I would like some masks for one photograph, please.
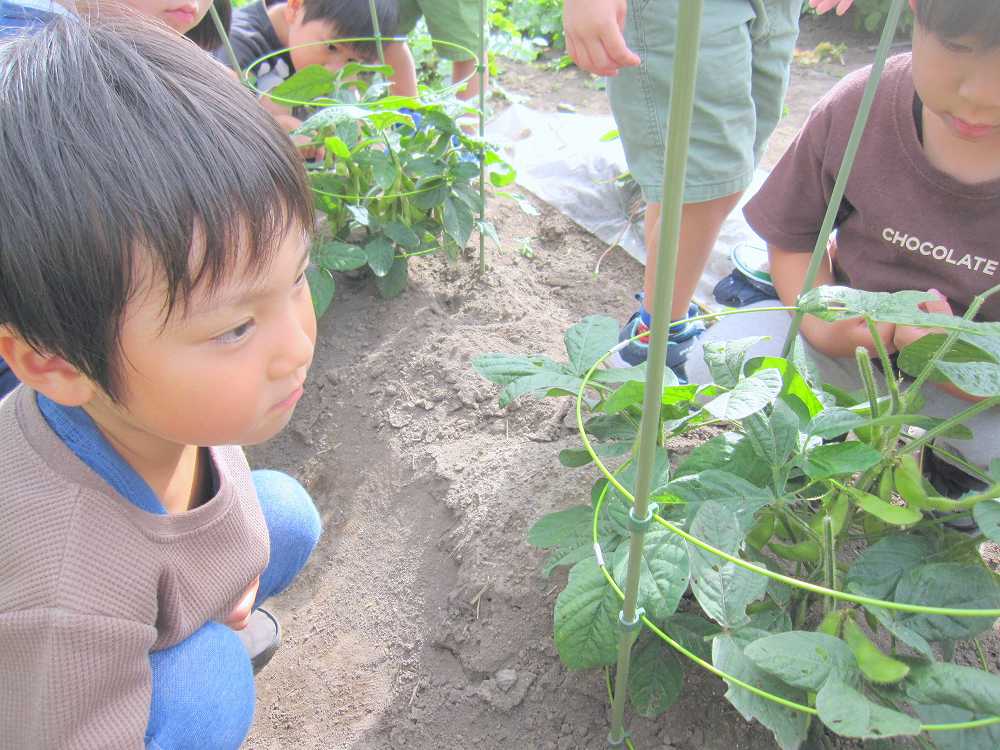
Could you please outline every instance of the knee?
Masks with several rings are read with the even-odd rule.
[[[152,677],[152,700],[146,740],[147,748],[161,748],[165,750],[182,750],[198,748],[238,749],[248,733],[254,716],[255,690],[251,665],[245,649],[236,633],[220,623],[209,622],[175,647],[150,654]]]
[[[301,484],[289,475],[274,470],[258,470],[251,473],[273,544],[279,543],[295,551],[303,561],[312,553],[322,532],[322,523],[318,512],[309,494]]]

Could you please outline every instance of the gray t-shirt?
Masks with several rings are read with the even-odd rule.
[[[838,216],[835,270],[839,281],[865,291],[940,290],[958,315],[964,313],[974,296],[1000,283],[1000,179],[970,186],[935,168],[926,157],[914,113],[915,92],[911,72],[911,57],[907,54],[890,58],[884,70]],[[866,68],[841,80],[813,109],[808,120],[757,195],[749,201],[743,212],[753,229],[770,244],[791,251],[812,252],[870,72]],[[1000,321],[1000,297],[989,298],[978,316],[981,320]]]
[[[246,70],[255,60],[284,48],[284,44],[280,41],[268,16],[267,5],[264,0],[234,9],[230,27],[230,41],[241,69]],[[295,72],[289,54],[286,52],[259,64],[251,71],[257,79],[257,88],[266,92],[280,83]],[[228,54],[224,48],[219,48],[212,54],[223,63],[229,65]]]

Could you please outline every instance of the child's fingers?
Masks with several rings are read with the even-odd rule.
[[[951,315],[953,311],[947,299],[942,293],[935,289],[929,289],[928,291],[935,296],[935,299],[921,304],[925,312],[932,313],[946,314]]]
[[[836,8],[836,15],[843,15],[853,5],[853,0],[809,0],[810,6],[820,14],[825,13]]]
[[[248,621],[254,604],[259,586],[259,576],[247,588],[240,600],[225,619],[224,624],[235,630],[240,630],[246,627]]]

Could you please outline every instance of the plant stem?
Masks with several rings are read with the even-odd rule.
[[[916,452],[939,435],[946,432],[955,426],[980,413],[1000,404],[1000,396],[993,396],[973,404],[942,422],[919,437],[901,448],[899,454],[904,454]]]
[[[648,368],[639,441],[639,450],[633,511],[637,519],[646,518],[658,434],[660,430],[660,404],[663,387],[663,375],[678,252],[684,183],[693,106],[703,0],[688,0],[680,4],[673,71],[672,93],[664,161],[664,195],[654,291],[652,328],[647,361],[654,364]],[[609,744],[621,744],[625,737],[624,720],[633,632],[623,631],[620,635]],[[644,531],[633,530],[629,548],[624,602],[621,617],[624,622],[635,622]]]
[[[833,518],[828,514],[823,516],[823,561],[824,585],[829,589],[837,589],[836,563],[835,556],[835,536],[833,532]],[[823,611],[824,615],[837,609],[837,601],[830,597],[825,597],[823,601]]]
[[[892,363],[884,343],[879,334],[875,323],[871,318],[866,318],[866,322],[876,347],[889,392],[892,406],[890,414],[902,414],[898,379],[894,375]]]
[[[976,638],[972,639],[972,643],[976,651],[982,667],[985,672],[990,672],[989,664],[981,644]]]
[[[826,255],[827,245],[846,187],[881,74],[895,35],[898,23],[906,0],[892,0],[873,64],[830,199],[804,280],[801,293],[805,293],[813,287],[821,264]],[[800,309],[795,315],[784,344],[782,356],[787,358],[798,334],[804,314]]]

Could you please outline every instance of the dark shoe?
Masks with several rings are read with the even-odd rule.
[[[695,343],[695,339],[706,329],[701,321],[691,322],[686,319],[699,315],[700,311],[696,305],[692,303],[684,320],[674,322],[671,327],[667,344],[666,364],[677,376],[681,382],[687,383],[684,367],[690,347]],[[648,358],[648,332],[642,324],[637,310],[620,331],[619,342],[624,342],[643,333],[647,334],[641,338],[631,341],[611,357],[611,364],[615,367],[632,367],[644,363]]]
[[[279,622],[273,614],[262,608],[258,608],[252,612],[247,625],[244,629],[236,631],[242,642],[251,660],[255,676],[269,662],[281,644],[282,629]]]

